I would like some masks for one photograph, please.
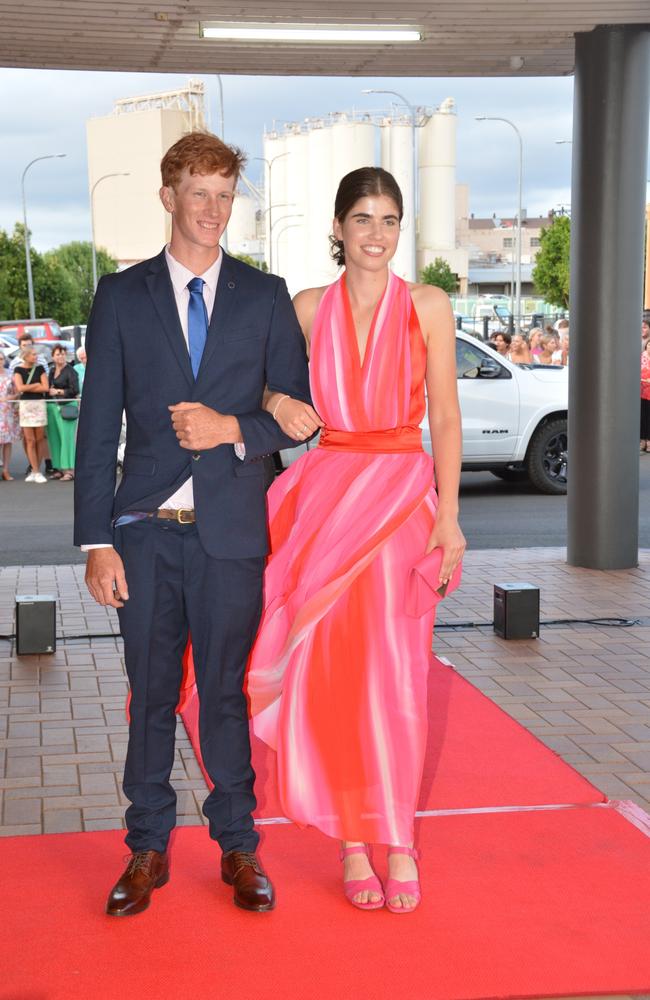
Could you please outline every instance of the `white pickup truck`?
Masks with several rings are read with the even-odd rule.
[[[462,331],[456,331],[456,360],[459,397],[462,416],[463,448],[463,471],[489,471],[501,479],[512,482],[530,481],[541,493],[564,494],[567,489],[567,444],[568,370],[561,367],[516,365],[506,360],[485,344]],[[287,467],[304,452],[306,445],[281,452],[283,464]],[[422,422],[424,448],[431,452],[431,443],[427,417]]]

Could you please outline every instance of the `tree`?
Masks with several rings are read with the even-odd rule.
[[[85,241],[73,241],[47,252],[44,257],[61,268],[73,281],[77,291],[78,301],[75,318],[67,322],[85,324],[89,315],[94,295],[92,267],[92,243]],[[96,252],[98,278],[105,274],[117,271],[117,261],[104,250],[99,247]]]
[[[232,256],[236,259],[241,261],[266,273],[268,273],[268,266],[265,261],[258,261],[249,255],[245,254],[233,254]]]
[[[80,322],[79,291],[74,278],[56,258],[40,254],[33,265],[33,272],[35,307],[36,317],[53,317],[62,325],[72,325]]]
[[[426,266],[420,273],[420,280],[422,283],[436,286],[448,293],[455,293],[458,289],[458,277],[452,270],[447,261],[440,257],[436,257],[433,262]]]
[[[30,247],[30,255],[34,292],[36,318],[54,317],[62,326],[87,323],[93,296],[92,277],[92,245],[88,242],[75,241],[42,254]],[[0,318],[12,319],[25,318],[29,315],[29,306],[25,259],[24,226],[16,223],[12,236],[0,229]],[[104,251],[97,251],[98,275],[117,270],[117,262]]]
[[[532,274],[532,279],[536,289],[549,304],[565,309],[569,307],[569,269],[570,247],[570,217],[563,215],[557,215],[553,219],[549,227],[542,230],[540,237],[540,247]]]
[[[16,224],[12,236],[8,235],[4,230],[0,230],[0,318],[7,319],[14,319],[26,317],[29,312],[24,241],[24,226]],[[40,255],[32,249],[30,257],[33,270]]]

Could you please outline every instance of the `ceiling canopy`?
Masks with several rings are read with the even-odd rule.
[[[291,75],[442,76],[564,75],[573,72],[575,33],[589,31],[599,24],[642,24],[648,21],[648,0],[447,0],[374,0],[367,2],[332,0],[324,6],[321,0],[276,0],[242,4],[161,0],[154,4],[125,0],[0,0],[0,66],[153,72]],[[246,42],[201,39],[200,22],[232,22],[239,19],[252,23],[384,25],[420,29],[422,40],[410,43]]]

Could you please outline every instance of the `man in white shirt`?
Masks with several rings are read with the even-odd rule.
[[[118,608],[131,692],[129,739],[123,787],[131,803],[126,813],[130,862],[108,897],[107,914],[119,916],[139,913],[149,905],[153,891],[169,879],[167,844],[175,822],[176,797],[169,780],[174,757],[175,710],[181,682],[183,654],[191,631],[195,673],[200,703],[200,737],[203,762],[214,786],[203,805],[211,836],[222,846],[222,880],[234,886],[234,903],[247,910],[270,910],[274,905],[274,890],[255,852],[259,841],[252,815],[255,805],[246,702],[242,690],[245,666],[259,620],[263,569],[267,546],[263,458],[279,448],[295,445],[261,406],[265,386],[305,401],[305,426],[312,427],[305,343],[283,280],[231,259],[218,245],[229,219],[243,155],[211,135],[191,132],[176,143],[163,157],[161,199],[173,222],[170,244],[155,258],[101,279],[86,334],[87,364],[79,424],[75,489],[75,542],[88,551],[86,582],[98,603]],[[128,420],[122,482],[115,494],[115,459],[124,409]]]

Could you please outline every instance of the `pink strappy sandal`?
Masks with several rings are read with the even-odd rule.
[[[386,884],[385,893],[385,904],[389,911],[397,914],[410,913],[414,911],[420,903],[421,895],[419,880],[402,881],[389,877]],[[389,847],[387,855],[398,854],[407,855],[417,861],[419,857],[417,850],[413,848],[403,847]],[[401,894],[412,896],[417,900],[411,907],[391,905],[390,900]]]
[[[385,902],[384,892],[380,880],[375,874],[365,879],[349,880],[343,883],[345,896],[352,905],[363,910],[375,910],[383,907]],[[343,861],[349,854],[364,854],[369,857],[368,851],[366,846],[359,845],[340,849],[340,860]],[[356,895],[364,891],[380,894],[381,898],[377,901],[359,902],[354,899]]]

